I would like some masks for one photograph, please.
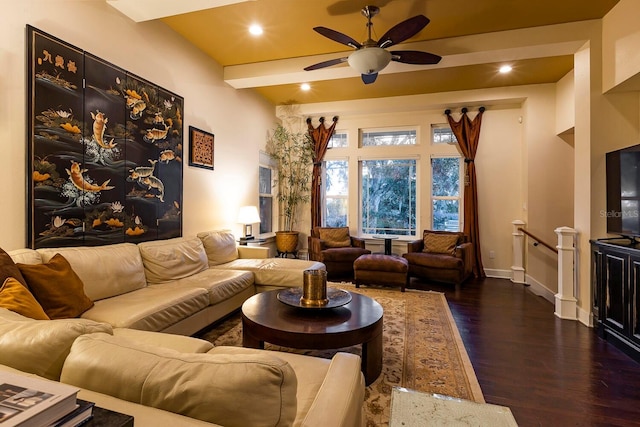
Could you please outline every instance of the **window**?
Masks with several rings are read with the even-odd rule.
[[[328,142],[328,148],[343,148],[348,146],[347,133],[342,133],[335,132],[331,137],[329,141]]]
[[[269,233],[273,231],[273,191],[272,193],[273,185],[272,181],[273,169],[266,166],[259,166],[259,207],[261,223],[260,224],[260,234]]]
[[[348,210],[348,162],[345,160],[329,160],[324,162],[324,175],[323,179],[324,187],[324,211],[323,216],[324,226],[331,227],[338,227],[347,226]]]
[[[432,229],[437,230],[456,231],[460,231],[460,189],[461,161],[460,157],[435,157],[431,159],[432,183]]]
[[[375,131],[363,131],[361,135],[361,144],[363,147],[372,146],[384,146],[407,145],[416,145],[416,129],[409,129],[407,130],[395,130],[391,131],[387,130]]]
[[[444,124],[435,124],[431,126],[432,134],[432,144],[450,144],[454,145],[457,144],[457,140],[453,132],[449,126]]]
[[[367,234],[416,235],[416,159],[385,159],[383,160],[364,160],[360,162],[361,180],[361,210],[362,214],[361,233]]]

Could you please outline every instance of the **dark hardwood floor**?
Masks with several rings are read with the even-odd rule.
[[[576,321],[562,320],[553,315],[554,307],[549,301],[535,295],[525,286],[503,279],[470,280],[458,288],[423,283],[412,278],[411,288],[444,292],[481,386],[486,402],[508,406],[520,426],[640,426],[640,365],[615,347],[598,337],[595,330]]]

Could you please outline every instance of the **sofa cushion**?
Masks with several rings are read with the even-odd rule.
[[[85,293],[91,300],[95,301],[121,294],[145,287],[146,283],[143,265],[137,245],[130,243],[122,243],[110,245],[90,247],[43,248],[36,251],[41,255],[43,262],[48,262],[57,252],[65,257],[75,272],[80,278],[84,284]]]
[[[83,313],[82,317],[96,321],[108,323],[117,328],[129,328],[150,331],[161,331],[203,309],[209,305],[209,297],[207,291],[201,288],[184,288],[172,283],[166,284],[149,286],[138,290],[96,302],[93,308]]]
[[[28,284],[29,288],[50,319],[61,319],[77,317],[93,306],[93,302],[85,295],[83,282],[73,270],[68,261],[61,254],[56,254],[46,263],[33,265],[27,264],[17,264]]]
[[[346,248],[334,248],[326,249],[321,252],[321,261],[324,263],[330,262],[343,263],[353,263],[359,256],[367,254],[372,254],[370,250],[357,247],[350,247]]]
[[[238,259],[239,255],[234,235],[228,230],[220,230],[218,231],[211,231],[199,233],[196,236],[202,241],[208,260],[209,267],[229,262]]]
[[[297,407],[296,401],[297,379],[291,366],[281,359],[269,354],[233,355],[189,354],[137,343],[125,339],[104,334],[93,334],[78,338],[73,345],[62,370],[61,381],[73,385],[138,403],[226,426],[290,426],[294,423]]]
[[[191,288],[200,289],[204,289],[208,293],[210,305],[214,305],[227,300],[241,293],[245,290],[254,286],[254,276],[250,271],[245,271],[214,269],[208,269],[204,271],[174,282],[174,286],[187,289]],[[151,285],[155,287],[160,285]]]
[[[340,247],[347,247],[351,246],[351,242],[348,227],[338,227],[334,228],[319,228],[318,230],[320,239],[324,241],[325,247],[333,248]]]
[[[31,249],[24,248],[10,251],[8,253],[14,263],[33,264],[38,264],[42,263],[41,254],[35,250]]]
[[[423,252],[447,254],[452,255],[455,253],[456,246],[458,243],[460,237],[456,234],[432,233],[425,232],[423,236],[424,245]]]
[[[26,372],[33,373],[52,380],[58,380],[61,372],[63,363],[68,354],[72,344],[77,337],[84,334],[96,332],[113,333],[110,325],[83,319],[37,320],[30,319],[0,307],[0,363]]]
[[[408,262],[411,270],[411,266],[416,266],[428,268],[462,270],[464,265],[464,264],[462,259],[449,255],[445,254],[431,253],[412,252],[403,254],[403,256]]]
[[[303,280],[303,271],[308,269],[313,270],[326,270],[325,266],[322,262],[283,258],[269,258],[265,259],[238,259],[231,262],[219,265],[213,267],[213,269],[238,270],[244,270],[253,272],[254,276],[254,281],[256,285],[263,285],[289,287],[297,287],[302,286]]]
[[[25,286],[12,277],[7,277],[0,287],[0,307],[5,308],[29,318],[40,320],[49,320],[49,318],[41,306]]]
[[[327,373],[331,364],[331,359],[302,355],[293,353],[254,349],[250,348],[227,346],[216,346],[208,352],[209,354],[234,356],[235,355],[245,355],[268,354],[272,356],[277,357],[285,361],[292,367],[298,378],[304,378],[304,380],[298,381],[297,394],[297,415],[296,420],[302,420],[313,404],[323,383],[327,376]]]
[[[157,284],[169,282],[187,277],[207,269],[208,265],[207,257],[201,240],[197,236],[145,242],[141,243],[138,246],[143,261],[146,278],[148,284]]]
[[[113,331],[113,336],[120,337],[140,343],[162,347],[186,353],[205,353],[214,347],[211,342],[201,339],[188,336],[174,334],[140,330],[125,328],[115,328]]]
[[[16,266],[14,261],[9,254],[0,247],[0,283],[4,283],[8,277],[12,277],[24,286],[27,287],[27,284],[20,271],[18,267]]]

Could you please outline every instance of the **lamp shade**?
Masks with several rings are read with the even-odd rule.
[[[391,60],[392,56],[387,50],[379,47],[366,47],[355,51],[349,55],[348,60],[349,65],[361,74],[371,74],[379,72],[387,66]]]
[[[256,206],[244,206],[240,208],[238,215],[237,222],[243,224],[250,224],[257,223],[261,222],[258,210]]]

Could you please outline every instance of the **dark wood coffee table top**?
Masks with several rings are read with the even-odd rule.
[[[280,290],[274,290],[256,294],[244,302],[242,307],[243,347],[264,348],[265,342],[286,347],[302,349],[337,349],[362,344],[362,367],[368,385],[378,377],[382,366],[382,347],[383,309],[377,301],[361,294],[351,293],[352,298],[350,302],[340,307],[324,309],[294,307],[278,300],[277,295]]]

